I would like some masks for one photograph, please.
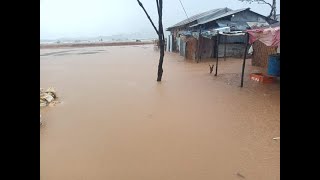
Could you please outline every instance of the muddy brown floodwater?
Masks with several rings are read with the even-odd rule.
[[[244,87],[239,89],[242,59],[230,59],[219,61],[218,77],[209,73],[209,62],[193,63],[174,53],[165,53],[163,80],[160,84],[156,82],[159,53],[149,45],[139,46],[95,47],[82,48],[40,49],[40,65],[41,88],[54,86],[62,104],[41,110],[44,125],[40,130],[40,143],[41,149],[40,158],[41,170],[40,177],[44,180],[206,180],[229,180],[240,179],[263,180],[280,180],[280,140],[272,140],[280,135],[280,82],[262,85],[248,79],[248,73],[257,70],[247,62]]]

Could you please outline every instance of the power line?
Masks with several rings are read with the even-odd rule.
[[[184,7],[181,1],[182,0],[179,0],[182,7],[184,11],[187,18],[188,19],[189,19]]]

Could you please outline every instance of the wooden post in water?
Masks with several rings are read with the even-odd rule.
[[[226,61],[226,46],[227,36],[225,34],[224,42],[225,40],[224,45],[224,61]]]
[[[214,50],[215,46],[215,41],[214,36],[211,37],[212,43],[212,52],[210,58],[214,58],[215,52]]]
[[[217,31],[216,44],[216,67],[215,76],[217,76],[218,64],[219,49],[219,31]]]
[[[244,56],[242,68],[241,83],[240,87],[243,87],[244,71],[245,69],[246,59],[247,51],[249,39],[249,34],[247,33],[246,32],[245,37],[246,41],[245,48]]]
[[[198,40],[197,53],[197,63],[200,61],[201,57],[201,44],[200,40],[201,36],[201,27],[200,25],[199,36]]]

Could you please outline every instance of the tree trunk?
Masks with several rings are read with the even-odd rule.
[[[276,0],[273,0],[272,3],[272,4],[267,3],[271,8],[270,14],[266,17],[276,20]]]
[[[272,2],[270,15],[268,17],[272,19],[276,20],[276,0],[273,0]]]
[[[163,68],[162,68],[164,56],[164,36],[163,32],[162,17],[162,4],[163,6],[162,0],[159,0],[159,12],[158,10],[159,18],[159,27],[158,32],[159,30],[158,38],[159,36],[160,50],[160,57],[158,67],[157,81],[161,81],[163,72]]]
[[[163,72],[163,68],[162,68],[164,56],[164,43],[163,36],[160,36],[159,34],[160,48],[160,57],[158,67],[157,81],[161,81]],[[160,34],[160,31],[159,32]]]
[[[159,26],[158,31],[154,24],[144,7],[142,3],[138,0],[137,1],[140,6],[144,11],[150,22],[158,35],[159,40],[160,52],[160,57],[158,67],[157,81],[161,81],[163,72],[162,64],[163,65],[164,52],[165,40],[163,31],[162,18],[162,13],[163,1],[161,0],[156,0],[158,13],[159,19]]]
[[[272,3],[273,8],[272,6],[273,14],[273,19],[276,20],[276,0],[273,0],[273,5]]]

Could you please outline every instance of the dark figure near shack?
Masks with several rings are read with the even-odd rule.
[[[210,74],[212,74],[214,65],[210,65],[209,63],[210,70]]]

